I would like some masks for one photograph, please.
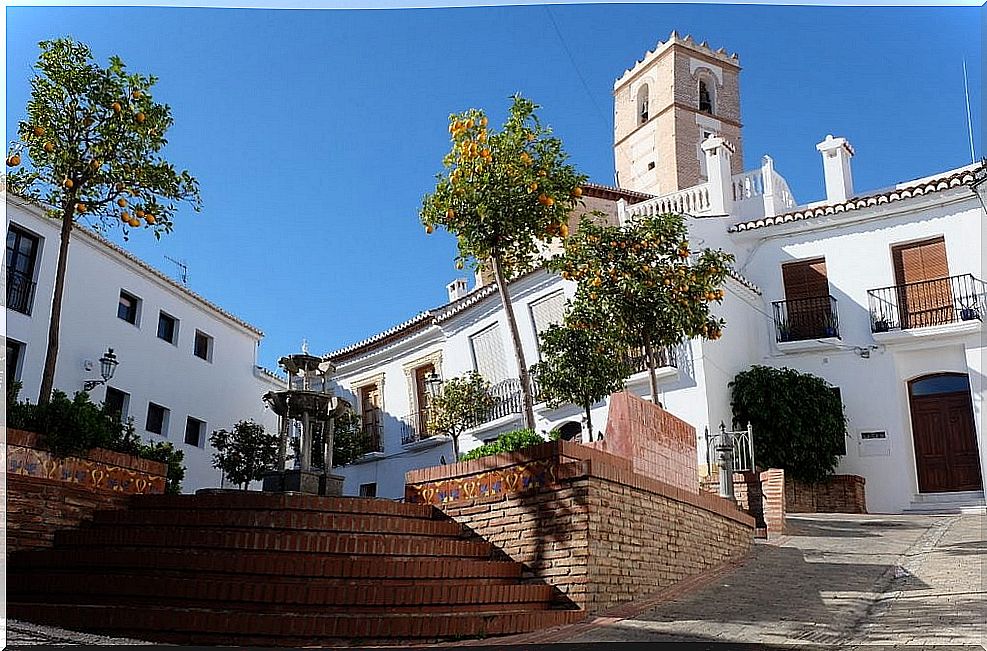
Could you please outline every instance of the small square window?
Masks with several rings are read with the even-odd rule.
[[[203,447],[202,436],[205,426],[204,422],[190,416],[187,419],[185,431],[184,442],[189,445],[193,445],[197,447]]]
[[[195,334],[194,345],[194,355],[206,361],[212,361],[213,345],[213,338],[210,336],[202,332],[197,330]]]
[[[104,400],[104,404],[108,411],[116,416],[121,421],[126,417],[130,394],[111,387],[107,386]]]
[[[153,403],[149,403],[147,413],[146,424],[145,429],[149,432],[164,436],[167,436],[167,424],[169,412],[167,408]]]
[[[140,300],[139,298],[125,291],[121,290],[119,299],[118,310],[118,317],[134,325],[138,325]]]
[[[157,333],[158,338],[173,344],[177,343],[178,325],[178,320],[164,312],[160,312]]]
[[[365,484],[361,484],[359,488],[359,497],[374,498],[377,496],[377,483],[367,483]]]
[[[10,382],[19,380],[22,366],[25,348],[25,344],[8,338],[6,341],[6,374],[5,382]]]

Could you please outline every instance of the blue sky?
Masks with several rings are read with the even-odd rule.
[[[172,105],[175,121],[166,155],[200,179],[205,210],[179,214],[174,233],[157,242],[147,234],[136,234],[125,246],[166,273],[176,271],[164,255],[187,260],[192,288],[266,331],[259,360],[268,367],[307,338],[313,352],[323,353],[370,335],[445,301],[445,284],[456,277],[454,240],[443,232],[426,237],[416,217],[421,197],[430,190],[447,146],[447,114],[473,106],[486,108],[495,122],[504,116],[510,95],[518,90],[542,105],[541,116],[563,139],[574,163],[594,181],[610,184],[613,179],[611,90],[614,79],[673,29],[740,55],[746,168],[769,153],[801,202],[824,196],[820,158],[814,147],[827,133],[845,136],[855,145],[854,174],[857,190],[876,188],[970,163],[961,61],[967,59],[978,157],[982,156],[981,10],[977,8],[869,8],[612,4],[371,11],[143,8],[7,8],[7,134],[22,116],[39,39],[70,35],[91,45],[99,61],[118,53],[132,69],[160,77],[155,97]]]

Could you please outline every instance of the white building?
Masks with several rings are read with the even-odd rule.
[[[849,422],[848,441],[837,472],[865,476],[868,507],[873,512],[898,512],[933,495],[983,501],[983,478],[987,472],[982,412],[984,395],[982,319],[987,311],[982,253],[984,206],[972,184],[984,177],[984,166],[970,166],[871,192],[855,192],[851,171],[852,148],[844,139],[827,137],[820,144],[827,199],[800,206],[767,155],[756,168],[742,172],[738,58],[674,34],[625,73],[615,84],[615,165],[625,190],[592,186],[586,194],[595,202],[610,203],[616,221],[644,212],[688,214],[693,245],[724,249],[736,255],[735,272],[727,281],[725,301],[714,310],[728,325],[718,341],[690,341],[669,353],[658,377],[662,405],[703,432],[731,419],[728,382],[754,364],[793,368],[821,376],[840,390]],[[449,303],[328,356],[337,365],[339,390],[352,399],[379,443],[377,451],[338,471],[346,477],[345,493],[402,497],[405,471],[452,459],[449,439],[430,436],[419,413],[427,400],[424,379],[432,369],[445,379],[476,369],[494,384],[501,403],[487,422],[465,435],[460,447],[465,451],[521,423],[516,366],[500,302],[493,285],[480,283],[469,292],[464,278],[449,285]],[[561,316],[563,301],[574,289],[568,282],[540,270],[511,282],[510,291],[528,364],[538,361],[536,333]],[[579,428],[580,414],[576,406],[554,410],[536,404],[538,430]],[[627,387],[643,396],[649,391],[645,372],[630,377]],[[594,430],[605,426],[606,404],[593,408]]]
[[[277,417],[262,403],[261,396],[272,388],[283,387],[283,381],[257,365],[257,351],[263,332],[212,303],[92,231],[77,226],[70,243],[62,312],[60,343],[54,386],[70,395],[83,389],[84,380],[100,378],[99,358],[111,347],[120,362],[110,382],[91,391],[92,400],[115,406],[126,417],[133,417],[136,430],[147,440],[168,440],[184,453],[186,470],[184,492],[221,485],[221,473],[213,468],[208,436],[216,429],[229,428],[238,420],[252,418],[271,430],[277,427]],[[21,397],[37,402],[45,356],[59,240],[59,223],[45,216],[39,207],[8,194],[6,198],[6,378],[23,382]]]

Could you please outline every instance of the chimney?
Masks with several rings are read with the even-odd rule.
[[[827,202],[842,202],[853,196],[853,186],[850,161],[854,154],[854,150],[848,141],[843,137],[835,138],[831,134],[826,136],[825,140],[815,146],[822,155],[823,161]]]
[[[467,280],[466,278],[458,278],[447,285],[447,289],[450,303],[463,297],[468,293]]]
[[[733,207],[733,191],[731,165],[731,157],[735,148],[721,136],[711,136],[702,143],[701,147],[705,156],[709,193],[710,213],[714,215],[729,215]]]

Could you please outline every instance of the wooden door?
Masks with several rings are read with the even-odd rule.
[[[979,457],[971,398],[968,387],[966,390],[910,396],[910,404],[919,491],[923,493],[976,490],[982,489]]]
[[[429,395],[425,381],[428,376],[434,372],[434,364],[430,363],[416,368],[414,372],[416,396],[416,402],[418,410],[418,422],[419,432],[422,437],[428,435],[429,423],[428,413],[429,403]]]
[[[903,329],[950,323],[954,320],[952,291],[948,279],[949,274],[944,239],[941,237],[892,247],[892,255],[896,284],[899,288],[897,293],[901,325]]]
[[[786,303],[785,316],[791,339],[800,340],[827,336],[826,328],[831,318],[831,307],[829,299],[829,287],[826,266],[824,257],[783,264],[782,269]]]
[[[363,431],[370,439],[372,449],[375,450],[379,449],[381,428],[380,427],[381,419],[380,409],[381,401],[379,388],[377,384],[372,384],[360,388],[360,393],[362,424]]]

